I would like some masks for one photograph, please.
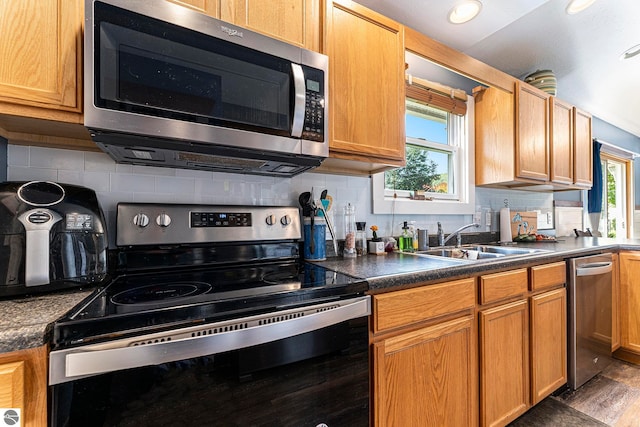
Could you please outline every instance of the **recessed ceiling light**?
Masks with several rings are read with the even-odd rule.
[[[448,15],[448,19],[451,23],[456,24],[460,24],[465,23],[471,20],[477,16],[480,12],[482,8],[482,3],[478,0],[466,0],[459,3],[450,10]]]
[[[566,13],[572,15],[572,14],[576,14],[586,9],[593,4],[596,0],[570,0],[568,6],[567,4]]]
[[[620,57],[621,60],[626,60],[634,57],[640,54],[640,44],[638,44],[626,50]]]

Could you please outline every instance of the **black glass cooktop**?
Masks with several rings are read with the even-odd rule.
[[[363,293],[367,288],[367,282],[334,272],[314,264],[289,261],[278,263],[218,268],[184,268],[154,273],[142,273],[121,275],[104,288],[98,290],[64,318],[56,322],[51,332],[52,349],[103,341],[235,318],[284,310],[301,306],[351,297]]]

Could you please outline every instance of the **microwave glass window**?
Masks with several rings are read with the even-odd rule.
[[[267,130],[271,133],[288,135],[292,120],[291,101],[292,95],[290,62],[210,36],[205,44],[193,45],[193,39],[202,39],[202,34],[195,38],[191,30],[146,18],[146,24],[132,29],[127,27],[122,12],[110,15],[108,6],[96,2],[96,7],[103,6],[105,10],[96,29],[100,52],[96,65],[96,98],[100,107],[149,114],[156,116],[252,130]],[[307,80],[308,90],[320,90],[318,82]]]

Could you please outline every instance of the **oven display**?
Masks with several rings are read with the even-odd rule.
[[[248,227],[252,226],[251,213],[222,213],[218,212],[214,213],[210,212],[191,212],[191,227]]]

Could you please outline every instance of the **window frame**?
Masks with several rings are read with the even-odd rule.
[[[475,172],[474,101],[472,96],[467,96],[467,111],[460,126],[450,126],[448,133],[449,145],[431,142],[419,139],[417,141],[422,145],[441,150],[445,148],[454,152],[454,168],[458,169],[453,181],[456,186],[455,196],[436,193],[426,193],[426,197],[437,196],[430,200],[416,200],[405,197],[393,197],[393,190],[386,190],[384,172],[372,175],[372,205],[374,214],[473,214],[475,210]],[[406,137],[405,143],[414,143],[417,139]],[[400,192],[410,194],[409,190],[396,190],[396,195]],[[466,137],[461,142],[459,133],[463,133]]]

